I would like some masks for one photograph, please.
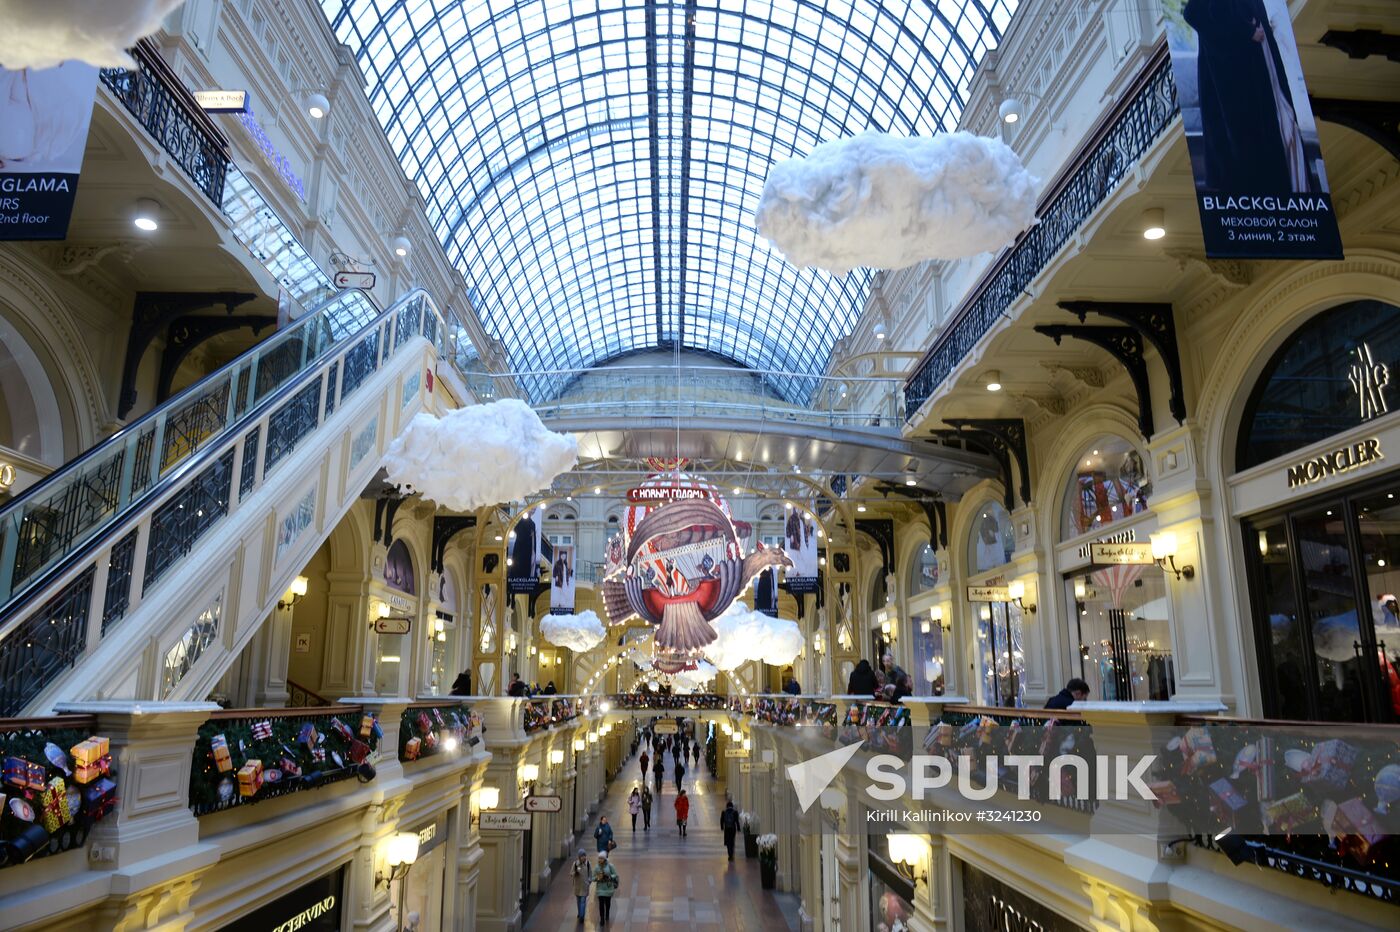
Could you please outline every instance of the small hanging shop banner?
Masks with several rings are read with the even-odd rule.
[[[508,551],[510,560],[507,570],[507,589],[512,594],[532,594],[539,583],[539,568],[542,557],[540,539],[543,509],[532,512],[527,511],[516,524],[513,533],[514,537]]]
[[[49,69],[0,70],[0,240],[45,240],[66,238],[93,110],[98,68],[79,62],[66,62]]]
[[[1010,602],[1009,586],[1002,586],[968,586],[966,592],[968,602]]]
[[[1137,542],[1105,543],[1095,542],[1090,545],[1091,562],[1095,565],[1150,565],[1155,563],[1152,553],[1152,546],[1150,542]]]
[[[777,568],[775,567],[759,574],[755,579],[754,610],[774,618],[778,617],[778,591]]]
[[[792,568],[786,571],[785,581],[788,591],[794,595],[813,593],[818,589],[818,548],[815,523],[801,517],[797,508],[789,510],[785,525],[784,540],[784,550],[793,563]]]
[[[576,599],[576,582],[574,558],[574,547],[570,545],[555,545],[553,549],[553,560],[551,570],[551,614],[574,614]]]
[[[1342,259],[1342,244],[1328,188],[1315,119],[1309,101],[1286,0],[1166,0],[1168,43],[1196,186],[1207,257],[1258,259]]]

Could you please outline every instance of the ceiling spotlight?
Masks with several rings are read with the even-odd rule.
[[[917,480],[911,477],[905,480],[905,485],[909,487],[913,487],[917,485]]]
[[[319,92],[312,92],[305,99],[305,104],[308,115],[312,118],[318,120],[323,118],[328,113],[330,106],[329,102],[326,96]]]
[[[392,239],[390,245],[395,255],[401,258],[407,256],[411,249],[411,244],[409,240],[406,236],[399,234]]]
[[[876,340],[883,341],[887,335],[887,329],[883,320],[877,320],[872,328],[872,332]]]
[[[149,232],[157,230],[159,226],[160,206],[153,198],[141,198],[136,201],[133,216],[133,223],[138,229]]]
[[[990,392],[998,392],[1002,390],[1002,384],[1000,378],[1000,374],[998,370],[988,370],[982,377],[981,381],[986,390]]]
[[[1022,110],[1022,102],[1017,98],[1011,97],[1004,100],[999,107],[999,115],[1003,122],[1009,124],[1014,124],[1020,119]]]
[[[1157,240],[1162,238],[1166,235],[1164,209],[1159,207],[1145,210],[1142,219],[1143,226],[1142,231],[1143,237],[1148,240]]]

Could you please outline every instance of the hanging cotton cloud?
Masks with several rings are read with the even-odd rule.
[[[420,411],[388,449],[385,461],[388,481],[453,511],[471,511],[477,508],[523,498],[551,484],[556,477],[577,465],[577,438],[548,430],[533,410],[521,400],[509,399],[454,410],[441,417]]]
[[[685,670],[673,675],[671,679],[673,686],[683,693],[698,692],[702,690],[719,675],[719,670],[711,663],[705,660],[699,661],[695,670]]]
[[[11,70],[48,68],[65,61],[78,60],[95,66],[134,68],[135,64],[126,52],[140,38],[157,31],[164,17],[182,4],[182,0],[10,0],[4,6],[4,32],[0,42],[0,67]]]
[[[606,631],[597,614],[590,609],[577,614],[546,615],[540,622],[540,631],[545,640],[556,646],[567,648],[576,652],[585,652],[594,648],[606,638]]]
[[[941,133],[931,137],[905,138],[872,132],[818,145],[807,157],[780,162],[769,172],[756,214],[757,227],[794,265],[821,268],[839,274],[859,266],[896,270],[925,260],[964,258],[1005,246],[1034,221],[1036,179],[1028,173],[1013,150],[1000,141],[964,132]]]
[[[741,603],[735,602],[711,623],[718,637],[705,651],[705,656],[721,671],[731,671],[748,661],[762,661],[772,665],[781,666],[791,663],[803,649],[804,639],[797,624],[793,621],[776,618],[749,609]]]

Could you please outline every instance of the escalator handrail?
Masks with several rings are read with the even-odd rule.
[[[176,393],[137,418],[123,426],[62,465],[19,494],[0,506],[0,525],[4,522],[14,510],[43,495],[64,478],[104,453],[124,443],[164,412],[175,410],[195,394],[236,369],[253,353],[265,353],[278,341],[289,339],[290,335],[317,317],[327,313],[343,298],[358,290],[350,289],[332,295],[316,309],[293,321],[291,325],[257,344],[212,372]],[[354,337],[380,320],[387,311],[382,311],[347,339]],[[378,308],[368,294],[361,292],[373,307]],[[332,347],[327,354],[334,351],[337,347]]]
[[[439,320],[439,349],[450,336],[446,316],[426,290],[416,287],[357,330],[335,342],[312,363],[226,424],[220,439],[210,441],[183,459],[126,504],[101,521],[83,540],[48,566],[36,572],[19,591],[12,591],[4,602],[0,602],[0,640],[27,617],[29,607],[46,596],[50,583],[63,577],[74,565],[88,559],[112,537],[114,529],[123,530],[133,516],[141,512],[214,458],[225,453],[230,443],[236,444],[248,425],[261,419],[267,411],[304,386],[311,377],[317,377],[349,348],[387,321],[393,320],[399,311],[421,296],[425,312],[432,312]],[[0,510],[0,521],[7,513]]]

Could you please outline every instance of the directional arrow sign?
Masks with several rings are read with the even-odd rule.
[[[531,795],[524,798],[524,808],[526,812],[546,812],[551,813],[561,811],[562,805],[561,798],[556,795]]]
[[[371,272],[347,271],[339,271],[334,277],[335,287],[346,289],[357,289],[370,290],[374,288],[376,283],[376,274]]]

